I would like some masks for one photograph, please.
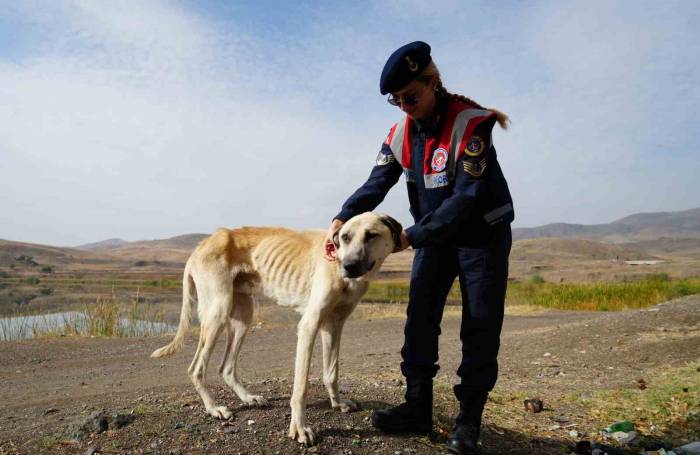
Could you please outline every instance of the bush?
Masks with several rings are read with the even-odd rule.
[[[541,284],[545,283],[545,282],[544,278],[540,275],[538,274],[536,274],[532,276],[529,281],[534,284]]]
[[[53,268],[50,266],[43,266],[41,270],[42,273],[53,273]]]

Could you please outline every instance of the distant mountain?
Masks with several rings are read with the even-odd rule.
[[[130,242],[117,238],[108,239],[103,241],[77,246],[76,249],[87,251],[113,250],[128,249],[159,248],[192,250],[200,241],[208,236],[207,234],[194,233],[181,235],[165,239],[143,240]]]
[[[185,234],[165,239],[145,240],[134,242],[130,242],[124,247],[136,247],[165,248],[180,249],[193,250],[199,242],[211,234],[192,233],[194,234]]]
[[[117,248],[126,244],[130,243],[120,238],[113,238],[98,242],[90,243],[74,247],[75,248],[80,250],[89,251],[103,250]]]
[[[592,239],[612,243],[627,243],[654,240],[662,238],[671,239],[700,239],[700,207],[677,212],[665,212],[633,214],[608,224],[587,225],[577,224],[555,223],[533,228],[514,228],[513,233],[514,240],[549,237],[564,238],[581,238]]]

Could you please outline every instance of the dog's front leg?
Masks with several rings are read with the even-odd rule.
[[[331,405],[334,409],[338,409],[342,412],[348,412],[358,410],[358,405],[354,401],[340,398],[338,387],[339,365],[339,352],[340,340],[345,319],[335,319],[324,322],[321,326],[321,333],[323,356],[323,380],[329,395]]]
[[[289,437],[303,444],[312,445],[314,441],[314,436],[311,428],[307,426],[305,412],[308,377],[313,347],[320,320],[319,310],[310,304],[298,324],[298,334],[293,391],[290,403],[291,409],[291,419],[289,433]]]

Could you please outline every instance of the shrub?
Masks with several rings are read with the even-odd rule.
[[[545,282],[544,278],[540,275],[538,274],[536,274],[530,277],[530,283],[537,284],[541,284],[545,283]]]

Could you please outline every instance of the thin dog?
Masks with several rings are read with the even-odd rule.
[[[186,263],[183,278],[183,302],[178,330],[172,342],[152,353],[151,357],[168,356],[181,348],[190,323],[196,290],[200,328],[199,343],[188,373],[209,414],[220,419],[228,419],[233,415],[227,407],[217,405],[204,383],[207,365],[218,336],[224,330],[226,334],[226,349],[219,371],[225,381],[245,404],[266,404],[262,396],[250,394],[239,380],[237,372],[237,357],[253,317],[253,295],[258,289],[281,305],[293,307],[302,314],[298,327],[293,391],[290,402],[291,414],[289,437],[301,443],[314,444],[314,433],[307,424],[305,413],[308,376],[314,342],[317,332],[321,332],[323,359],[323,381],[329,395],[332,407],[345,412],[358,409],[352,400],[341,399],[338,390],[338,359],[340,338],[344,323],[368,288],[370,279],[376,274],[386,257],[399,247],[401,225],[391,217],[368,212],[349,219],[334,236],[337,258],[333,263],[324,259],[325,231],[297,231],[281,228],[264,228],[246,227],[232,230],[220,229],[199,244]]]

